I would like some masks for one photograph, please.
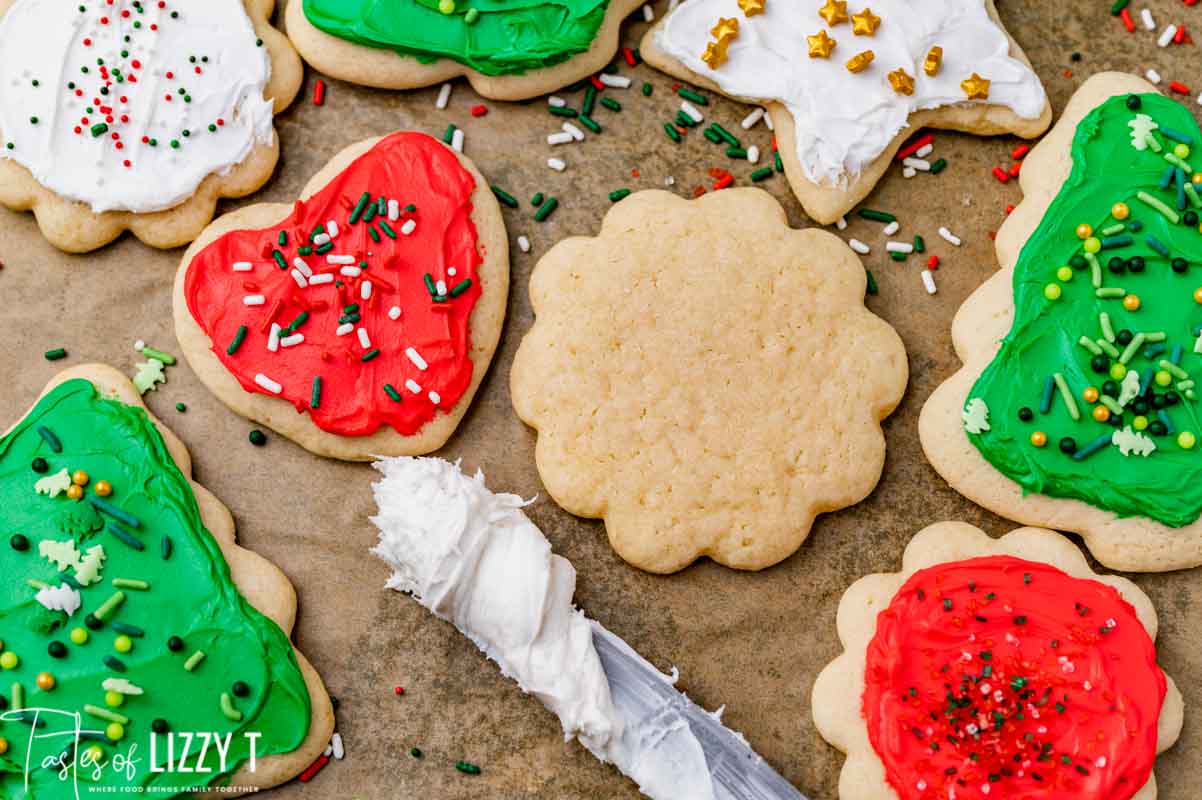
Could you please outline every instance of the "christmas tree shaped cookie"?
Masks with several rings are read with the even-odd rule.
[[[476,92],[496,100],[525,100],[581,80],[603,68],[617,52],[621,20],[643,4],[643,0],[393,0],[297,0],[287,5],[287,32],[305,60],[324,73],[359,84],[390,89],[414,89],[466,76]]]
[[[190,459],[182,443],[147,413],[135,388],[114,369],[92,365],[69,370],[55,378],[29,413],[0,439],[0,745],[0,797],[63,798],[133,790],[170,797],[216,785],[268,788],[293,778],[321,753],[333,729],[332,707],[320,678],[288,639],[296,611],[296,596],[286,578],[269,562],[235,544],[233,520],[225,506],[189,478]],[[196,746],[181,770],[181,734],[217,736],[203,757]]]
[[[218,198],[248,195],[268,180],[280,154],[272,117],[291,103],[302,81],[302,64],[285,36],[269,23],[276,0],[0,0],[0,203],[17,211],[32,210],[45,237],[58,248],[81,253],[103,246],[127,230],[152,247],[173,248],[190,242],[212,218]]]
[[[953,487],[985,507],[1016,520],[1080,533],[1095,557],[1111,568],[1139,571],[1178,569],[1202,563],[1202,406],[1202,388],[1194,383],[1202,374],[1202,173],[1195,165],[1202,137],[1189,111],[1138,78],[1112,73],[1093,77],[1080,88],[1053,132],[1034,150],[1021,178],[1026,197],[997,235],[997,249],[1003,269],[967,300],[953,324],[953,338],[964,367],[934,393],[923,409],[919,430],[928,459]]]

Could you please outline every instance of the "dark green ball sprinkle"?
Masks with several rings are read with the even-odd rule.
[[[39,121],[37,116],[31,116],[30,119],[31,124],[37,125]]]
[[[1024,406],[1019,409],[1018,414],[1019,419],[1024,422],[1030,422],[1034,417],[1034,413],[1032,409]]]
[[[184,642],[179,636],[171,636],[167,642],[168,649],[173,652],[180,652],[184,647]]]
[[[416,747],[412,747],[409,752],[413,758],[421,759],[423,756],[423,752],[420,748]],[[1,695],[0,699],[3,699]]]
[[[1077,270],[1083,270],[1089,266],[1087,261],[1081,254],[1076,254],[1070,258],[1070,265]]]
[[[1183,274],[1188,271],[1189,263],[1183,258],[1177,257],[1172,260],[1171,265],[1172,271],[1178,274]]]
[[[1109,369],[1109,361],[1108,357],[1102,354],[1091,357],[1091,368],[1095,373],[1102,374],[1107,373]]]
[[[1150,423],[1147,429],[1152,436],[1162,436],[1167,435],[1167,427],[1161,420],[1155,420]]]
[[[1126,267],[1132,272],[1137,274],[1144,272],[1146,265],[1145,259],[1141,256],[1135,256],[1128,260]]]
[[[175,406],[177,412],[183,413],[187,411],[187,406],[182,402],[177,402]]]
[[[13,535],[10,539],[10,545],[12,549],[18,552],[24,552],[28,550],[30,546],[30,542],[26,536],[18,533]]]
[[[1121,347],[1125,347],[1130,344],[1134,337],[1134,333],[1128,329],[1122,329],[1116,333],[1116,343]]]
[[[103,626],[103,622],[97,618],[92,614],[88,614],[85,618],[85,625],[92,630],[100,630]]]
[[[48,646],[48,653],[52,658],[61,659],[67,657],[67,648],[61,641],[51,641]]]
[[[1134,94],[1128,96],[1126,100],[1126,106],[1131,110],[1137,110],[1141,108],[1142,104],[1141,98]]]
[[[267,442],[267,437],[260,429],[254,429],[249,434],[248,438],[251,444],[255,446],[264,446]]]
[[[1102,394],[1113,398],[1118,397],[1120,389],[1119,384],[1113,380],[1106,380],[1102,386]]]
[[[1077,442],[1071,437],[1065,437],[1060,440],[1059,445],[1061,452],[1069,455],[1074,454],[1077,450]]]
[[[250,686],[245,682],[240,680],[234,682],[231,688],[233,695],[237,697],[245,697],[249,695],[250,691]]]
[[[479,766],[465,761],[460,761],[456,763],[456,769],[462,773],[470,775],[477,775],[481,774],[481,770]]]
[[[169,728],[167,721],[161,718],[155,718],[151,724],[152,731],[157,734],[164,734],[168,732]]]
[[[1164,399],[1166,406],[1170,407],[1178,405],[1181,401],[1181,396],[1175,391],[1165,392]]]
[[[44,473],[48,471],[49,466],[46,460],[41,457],[33,458],[31,465],[32,470],[37,473]]]

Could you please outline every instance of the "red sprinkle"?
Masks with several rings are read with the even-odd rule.
[[[714,183],[714,190],[720,190],[728,187],[732,185],[734,180],[734,176],[728,173]]]
[[[1187,95],[1191,93],[1191,91],[1189,87],[1177,81],[1171,81],[1168,88],[1173,92],[1178,94]]]
[[[604,90],[605,85],[598,76],[595,75],[590,78],[590,81],[594,87],[598,90]]]
[[[1175,34],[1173,38],[1173,43],[1178,44],[1182,44],[1184,41],[1187,34],[1185,26],[1181,25]]]
[[[1129,33],[1134,33],[1136,29],[1135,23],[1131,16],[1129,11],[1127,8],[1123,8],[1120,13],[1120,18],[1124,26]]]
[[[899,162],[912,155],[928,144],[933,143],[934,138],[932,133],[928,132],[914,140],[902,148],[897,154],[895,160]]]
[[[313,104],[317,106],[322,106],[324,103],[326,85],[324,81],[318,78],[314,88],[313,99]]]
[[[1010,179],[1010,174],[1008,173],[999,166],[995,166],[992,171],[993,176],[1001,183],[1007,183]]]
[[[322,755],[299,775],[300,782],[307,782],[311,780],[330,762],[330,757]]]
[[[936,271],[940,263],[940,258],[936,255],[931,255],[927,263],[926,268],[931,271]]]
[[[405,692],[404,688],[398,685],[394,689],[394,693],[398,696],[402,696]]]
[[[1009,215],[1014,211],[1016,207],[1014,204],[1008,204],[1005,209],[1006,215]]]
[[[636,66],[637,64],[633,50],[628,47],[623,47],[623,56],[628,65],[632,66]]]
[[[488,112],[488,108],[483,104],[479,104],[471,107],[471,115],[474,117],[480,117],[485,116]]]
[[[1012,158],[1016,160],[1021,160],[1030,152],[1031,147],[1028,143],[1023,143],[1014,148],[1011,153]]]
[[[1014,162],[1009,169],[1008,174],[1012,177],[1017,178],[1021,172],[1022,162]]]

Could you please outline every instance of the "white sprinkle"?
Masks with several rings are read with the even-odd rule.
[[[752,144],[747,150],[747,159],[750,164],[755,164],[759,161],[760,153],[758,146]]]
[[[244,296],[243,300],[244,306],[261,306],[265,304],[265,296],[260,294],[250,295]],[[136,348],[140,350],[142,348]]]
[[[290,273],[294,280],[300,288],[304,288],[308,285],[305,277],[298,269],[294,269],[290,271]]]
[[[837,229],[841,231],[846,229],[848,227],[848,223],[845,216],[840,216],[836,223]]]
[[[939,236],[948,242],[958,247],[962,244],[962,240],[951,232],[947,227],[939,227],[938,232]]]
[[[421,370],[424,371],[428,368],[428,364],[422,356],[412,347],[405,349],[405,353],[411,362]]]
[[[333,752],[333,748],[332,743],[326,745],[327,746],[323,752],[323,755],[327,758],[331,756]]]
[[[326,273],[315,275],[309,282],[310,286],[314,286],[326,284],[330,284],[334,282],[334,274]]]
[[[1162,79],[1159,73],[1155,69],[1149,68],[1145,74],[1146,78],[1153,84],[1159,85]]]
[[[554,170],[561,172],[565,170],[567,165],[565,161],[561,159],[552,157],[547,160],[547,166]]]
[[[399,202],[393,198],[388,201],[388,217],[389,221],[395,221],[399,219],[400,213],[400,209]]]
[[[304,335],[300,333],[296,333],[282,338],[279,341],[280,346],[286,348],[298,345],[305,341]]]
[[[134,345],[134,349],[139,352],[140,352],[146,347],[146,343],[141,339],[135,341]]]
[[[904,165],[920,171],[929,171],[931,166],[929,161],[916,157],[908,157],[903,160]]]
[[[279,335],[282,329],[280,325],[273,323],[270,330],[267,345],[267,349],[271,352],[278,352],[280,339]]]
[[[360,291],[360,298],[365,301],[370,299],[372,294],[373,285],[370,280],[366,280],[361,284]]]
[[[436,108],[441,110],[446,108],[449,102],[452,90],[452,84],[448,82],[442,85],[436,101]]]
[[[557,108],[564,108],[567,104],[565,99],[554,95],[548,96],[548,105]]]
[[[670,175],[664,178],[664,184],[667,186],[674,186],[676,182],[675,178]]]
[[[1094,763],[1097,768],[1103,768],[1107,765],[1107,760],[1105,756],[1099,756]]]
[[[886,225],[883,229],[884,236],[891,236],[897,233],[900,229],[900,223],[895,220]]]
[[[909,179],[915,177],[918,171],[914,168],[906,165],[903,169],[903,178]]]
[[[401,228],[402,234],[407,236],[413,233],[416,228],[416,221],[413,219],[407,219]]]
[[[277,382],[262,373],[257,373],[254,379],[256,384],[267,391],[273,394],[280,394],[282,390],[282,386]]]
[[[530,252],[531,246],[528,238],[524,235],[520,235],[517,240],[519,247],[524,254]]]
[[[331,237],[326,233],[320,233],[315,236],[313,240],[313,244],[318,247],[319,247],[331,242]]]
[[[599,77],[602,83],[607,87],[627,89],[631,84],[631,79],[625,76],[602,73]]]
[[[1141,17],[1144,25],[1147,30],[1151,31],[1156,29],[1156,24],[1150,9],[1144,8],[1141,12]]]
[[[681,102],[681,109],[689,118],[698,123],[704,121],[704,115],[690,102],[686,100]]]
[[[578,127],[572,123],[565,121],[562,125],[562,130],[571,135],[571,137],[577,141],[582,141],[586,138],[584,132]]]
[[[352,265],[357,261],[353,255],[345,254],[327,254],[326,258],[327,264],[338,265]]]
[[[1197,100],[1198,105],[1202,106],[1202,94],[1200,94]]]
[[[740,124],[744,130],[749,130],[757,124],[763,118],[765,113],[763,108],[756,108],[744,118]]]
[[[337,328],[335,332],[337,336],[344,336],[350,334],[354,329],[354,325],[351,323],[346,323],[341,325]]]
[[[850,248],[858,254],[865,255],[869,254],[871,250],[869,246],[861,241],[853,238],[848,243]]]
[[[1157,43],[1159,47],[1164,48],[1171,44],[1174,37],[1178,29],[1175,24],[1169,24],[1164,30],[1159,37]]]
[[[934,280],[933,273],[929,270],[924,269],[921,270],[922,280],[928,294],[933,296],[938,291]]]
[[[547,143],[552,146],[570,143],[575,140],[573,136],[570,132],[562,131],[551,134],[547,136]]]
[[[365,350],[371,350],[371,341],[367,331],[364,327],[359,327],[357,330],[357,334],[360,345]]]
[[[402,312],[400,306],[394,306],[389,309],[388,314],[389,318],[394,321],[400,318]]]
[[[338,732],[334,733],[331,741],[332,753],[336,760],[342,760],[345,756],[345,749],[343,740],[340,734]]]
[[[436,283],[436,290],[438,295],[443,296],[447,295],[447,286],[445,280],[438,280]]]
[[[361,275],[361,270],[359,267],[351,266],[344,266],[339,271],[341,275],[348,277],[357,277]]]
[[[903,253],[908,254],[913,253],[914,249],[913,245],[908,243],[893,241],[889,241],[886,245],[886,250],[889,252]]]
[[[916,157],[924,159],[933,152],[935,146],[931,143],[927,143],[914,153]]]
[[[765,124],[769,131],[774,131],[774,124],[770,113],[765,110],[765,114],[763,118]]]
[[[422,390],[421,386],[412,379],[407,379],[405,384],[406,388],[410,390],[413,394],[420,394]]]
[[[337,237],[339,233],[339,227],[336,221],[331,219],[326,224],[326,231],[330,238],[332,239]]]
[[[242,261],[240,262],[235,262],[232,268],[234,272],[250,272],[253,268],[251,262]]]
[[[456,276],[457,274],[457,269],[454,267],[449,267],[447,271],[448,275],[452,277]]]
[[[428,399],[435,405],[439,405],[441,401],[441,397],[439,393],[435,391],[430,391],[428,394]]]
[[[457,128],[453,133],[451,145],[454,150],[461,153],[463,152],[465,135],[463,131]]]
[[[312,277],[313,273],[312,269],[308,265],[302,258],[296,257],[293,262],[293,266],[307,278]]]
[[[655,18],[654,13],[650,5],[645,4],[642,8],[642,13],[644,22],[650,23],[654,21]]]

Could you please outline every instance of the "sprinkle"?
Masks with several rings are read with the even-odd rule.
[[[137,517],[94,494],[87,495],[88,503],[102,513],[111,517],[132,528],[137,529],[141,527],[141,522]]]
[[[206,655],[203,651],[197,650],[184,662],[184,669],[189,672],[194,671],[199,664],[205,659]]]
[[[494,185],[490,187],[493,193],[500,202],[504,205],[511,208],[517,208],[519,204],[516,198],[501,188]],[[390,201],[390,206],[389,219],[394,221],[399,217],[393,215],[392,210],[393,204],[397,201]]]
[[[1111,444],[1114,433],[1105,433],[1079,449],[1072,456],[1073,460],[1077,461],[1081,461],[1091,456]]]
[[[1082,335],[1078,340],[1078,344],[1094,355],[1101,355],[1103,350],[1099,346],[1086,336]]]
[[[857,239],[852,238],[848,243],[850,248],[857,253],[863,255],[868,255],[871,251],[869,246]]]
[[[947,227],[939,227],[938,232],[939,236],[951,244],[958,247],[962,244],[962,240],[951,232]]]
[[[547,197],[542,205],[539,207],[534,216],[535,220],[541,222],[546,220],[558,206],[558,200],[554,197]]]
[[[67,356],[67,352],[63,347],[47,350],[44,354],[44,358],[48,361],[55,361],[63,359]]]
[[[680,108],[686,115],[696,123],[700,123],[704,120],[704,116],[700,110],[687,100],[681,102]]]
[[[463,151],[465,135],[461,129],[457,129],[453,132],[451,144],[452,148],[458,152],[462,153]]]
[[[49,429],[42,425],[38,425],[35,430],[46,443],[54,453],[62,453],[62,444],[58,437]]]
[[[601,83],[608,87],[626,89],[631,85],[631,79],[627,77],[602,73],[599,77]]]
[[[308,767],[298,775],[298,780],[303,783],[306,783],[313,779],[330,761],[329,756],[321,755]]]
[[[300,271],[299,269],[293,269],[289,272],[291,276],[297,284],[299,288],[307,288],[307,281],[304,275]]]
[[[223,714],[227,719],[237,722],[242,720],[243,716],[242,712],[235,707],[231,695],[227,692],[222,692],[220,699],[220,707]]]
[[[1145,71],[1145,77],[1152,83],[1157,85],[1160,84],[1162,79],[1160,74],[1154,69],[1150,68]]]
[[[889,241],[886,245],[886,251],[893,253],[909,254],[914,252],[914,247],[912,244],[893,241]]]
[[[257,373],[254,378],[254,382],[260,387],[269,392],[277,395],[282,392],[282,385],[262,373]]]
[[[340,733],[335,732],[331,738],[332,754],[336,760],[342,760],[345,756],[345,748],[343,740]]]
[[[436,100],[436,108],[440,110],[447,108],[452,90],[452,84],[449,82],[445,82],[441,87]]]
[[[518,243],[519,247],[523,253],[530,253],[531,247],[528,237],[524,235],[518,235]]]
[[[243,297],[243,304],[246,306],[261,306],[265,304],[265,296],[260,294],[248,295]]]
[[[765,110],[762,108],[755,108],[739,123],[744,130],[749,130],[757,124],[765,116]]]
[[[1176,25],[1170,23],[1161,33],[1157,41],[1159,47],[1164,48],[1171,44],[1174,37],[1178,29]]]
[[[125,672],[127,669],[126,665],[121,661],[112,655],[105,655],[102,660],[105,665],[116,672]]]
[[[385,383],[383,387],[386,394],[395,402],[402,402],[402,397],[390,383]]]
[[[888,223],[882,231],[885,236],[892,236],[900,230],[900,223],[895,220]]]
[[[565,170],[567,165],[565,161],[561,159],[552,157],[547,160],[547,166],[554,170],[561,172]]]
[[[914,157],[907,157],[903,162],[904,166],[920,171],[929,172],[931,166],[929,162],[920,158]]]
[[[268,338],[267,346],[268,352],[278,352],[281,328],[277,323],[272,323]]]
[[[922,280],[928,294],[928,295],[932,295],[936,294],[937,290],[934,279],[933,272],[929,270],[922,270],[921,273]]]
[[[400,306],[392,306],[387,313],[389,318],[394,321],[400,318],[402,312]]]
[[[422,390],[421,386],[412,379],[407,379],[405,383],[406,388],[410,391],[415,394],[420,394]]]
[[[1052,376],[1048,376],[1045,380],[1041,396],[1040,407],[1041,414],[1046,414],[1050,412],[1052,401],[1056,386],[1055,380]]]
[[[235,272],[250,272],[253,268],[251,262],[242,261],[236,262],[232,265],[232,270]]]
[[[938,174],[946,168],[948,162],[943,158],[939,158],[931,164],[931,168],[930,170],[931,174]]]
[[[296,333],[282,338],[279,341],[280,346],[286,348],[298,345],[305,341],[304,335],[300,333]]]
[[[326,84],[323,80],[319,79],[315,82],[313,97],[313,104],[316,106],[320,106],[324,105],[324,101],[326,88]]]
[[[111,582],[114,587],[124,589],[130,589],[134,590],[145,591],[150,589],[150,584],[143,580],[120,578],[114,578]]]
[[[108,530],[119,540],[134,550],[139,551],[144,550],[144,544],[127,530],[118,521],[110,520],[107,526]]]
[[[84,712],[90,715],[110,722],[114,722],[123,725],[127,725],[130,719],[116,712],[90,704],[85,704],[83,707]]]
[[[1141,12],[1141,19],[1146,29],[1152,32],[1157,27],[1150,9],[1144,8]]]
[[[562,127],[564,132],[568,133],[575,141],[584,141],[585,137],[584,133],[575,125],[569,122],[564,122]]]
[[[547,136],[547,143],[552,146],[570,143],[575,139],[570,132],[562,131],[551,134]]]
[[[117,590],[103,603],[93,612],[93,616],[97,619],[104,621],[124,602],[126,596],[123,591]]]

